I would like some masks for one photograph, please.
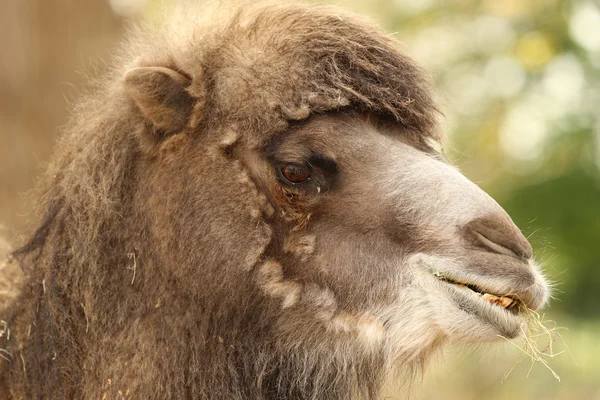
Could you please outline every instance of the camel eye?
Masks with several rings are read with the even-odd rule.
[[[289,164],[281,169],[281,175],[288,181],[295,184],[305,182],[310,176],[308,169],[305,166],[293,164]]]

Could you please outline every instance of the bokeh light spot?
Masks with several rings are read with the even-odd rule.
[[[515,55],[528,70],[538,70],[551,60],[554,54],[554,49],[551,42],[547,36],[537,31],[533,31],[526,34],[518,40],[515,50]]]
[[[579,61],[571,54],[555,57],[548,65],[545,71],[542,83],[545,92],[559,108],[563,110],[564,114],[579,107],[585,77],[583,69]]]
[[[504,153],[514,159],[525,161],[538,159],[541,156],[545,139],[548,134],[546,122],[538,107],[534,102],[525,101],[519,103],[512,108],[508,113],[500,128],[500,134],[499,138],[501,147]]]
[[[484,71],[484,79],[488,82],[491,94],[499,97],[506,98],[514,96],[523,88],[526,79],[524,70],[518,62],[513,57],[497,57],[490,60],[486,65]]]
[[[579,45],[588,51],[600,51],[600,10],[597,5],[595,5],[589,2],[585,2],[576,7],[569,21],[569,33],[572,39]]]

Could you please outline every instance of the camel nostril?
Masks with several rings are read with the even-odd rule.
[[[465,228],[471,237],[480,245],[484,246],[489,250],[497,253],[524,259],[528,259],[532,258],[532,249],[530,244],[513,222],[507,215],[494,215],[489,217],[476,219],[468,223]]]
[[[520,258],[527,258],[522,252],[512,246],[510,247],[504,246],[506,245],[499,244],[489,239],[482,234],[478,232],[474,232],[475,235],[479,242],[489,249],[495,252],[500,254],[504,254],[510,256],[516,256]]]

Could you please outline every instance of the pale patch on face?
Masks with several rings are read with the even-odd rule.
[[[332,291],[326,288],[322,288],[314,284],[304,286],[292,281],[288,281],[283,278],[283,271],[281,265],[272,259],[264,263],[258,268],[256,282],[262,289],[264,293],[276,299],[280,300],[282,309],[288,309],[294,306],[300,307],[309,306],[316,309],[314,318],[325,323],[326,328],[335,334],[343,334],[358,338],[364,346],[365,350],[372,351],[380,347],[385,337],[385,329],[383,323],[373,315],[365,313],[357,316],[344,311],[339,310],[337,301]]]
[[[306,119],[310,113],[310,109],[308,105],[304,104],[296,107],[288,107],[284,105],[281,106],[281,111],[286,118],[290,120],[297,120],[295,121]]]
[[[260,193],[259,193],[257,197],[257,200],[260,207],[263,213],[268,217],[272,217],[275,211],[274,207],[272,206],[264,194]]]
[[[233,129],[229,130],[227,130],[223,135],[220,144],[221,149],[226,149],[232,146],[237,142],[239,138],[239,134],[237,130]]]
[[[285,238],[283,248],[285,252],[292,254],[300,258],[301,261],[305,261],[314,253],[315,245],[315,235],[295,234],[293,233]]]
[[[217,159],[223,157],[223,155],[227,155],[230,150],[237,144],[240,136],[236,130],[232,129],[228,129],[222,133],[222,138],[220,141],[213,144],[208,148],[208,154],[211,159]],[[238,160],[232,160],[233,163],[236,164],[236,168],[241,171],[240,164]]]
[[[246,255],[244,261],[244,266],[245,270],[250,270],[254,268],[257,264],[262,256],[266,248],[271,240],[272,230],[268,224],[262,223],[259,219],[256,228],[252,233],[252,237],[251,238],[257,245],[250,250]]]
[[[297,303],[301,293],[302,287],[300,284],[293,282],[284,280],[282,267],[277,261],[269,260],[260,266],[257,273],[257,283],[262,288],[265,293],[274,298],[281,299],[282,303],[282,308],[288,308],[293,306]]]
[[[368,314],[364,314],[360,316],[355,316],[345,312],[338,312],[331,320],[329,327],[336,332],[355,333],[364,345],[366,350],[372,350],[379,347],[382,343],[385,337],[385,329],[381,321],[373,316]]]

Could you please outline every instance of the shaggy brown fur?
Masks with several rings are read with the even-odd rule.
[[[289,6],[244,7],[231,14],[218,10],[213,24],[198,23],[193,12],[165,27],[133,27],[114,69],[76,109],[47,175],[41,202],[42,221],[27,243],[14,253],[28,278],[19,298],[0,317],[10,327],[11,337],[0,336],[0,346],[10,360],[0,360],[0,390],[15,399],[104,398],[166,399],[171,398],[224,399],[321,399],[376,398],[387,367],[382,351],[365,348],[365,342],[379,335],[384,326],[355,304],[388,296],[385,281],[356,280],[367,289],[353,293],[327,276],[311,275],[301,267],[314,250],[314,237],[302,234],[323,209],[316,207],[311,193],[290,189],[267,177],[284,148],[281,141],[316,115],[344,111],[341,128],[358,115],[396,125],[417,148],[427,138],[438,139],[435,108],[428,84],[415,64],[397,50],[396,40],[356,18],[327,7]],[[122,77],[131,67],[167,67],[186,91],[153,91],[152,87],[140,87],[136,71]],[[405,247],[422,246],[419,237],[396,232]],[[324,318],[344,332],[344,340],[334,341]],[[172,81],[149,70],[159,86]],[[329,179],[318,191],[333,189],[340,183]],[[325,153],[321,169],[335,173]],[[377,247],[367,239],[362,250]],[[412,358],[425,358],[427,348]]]

